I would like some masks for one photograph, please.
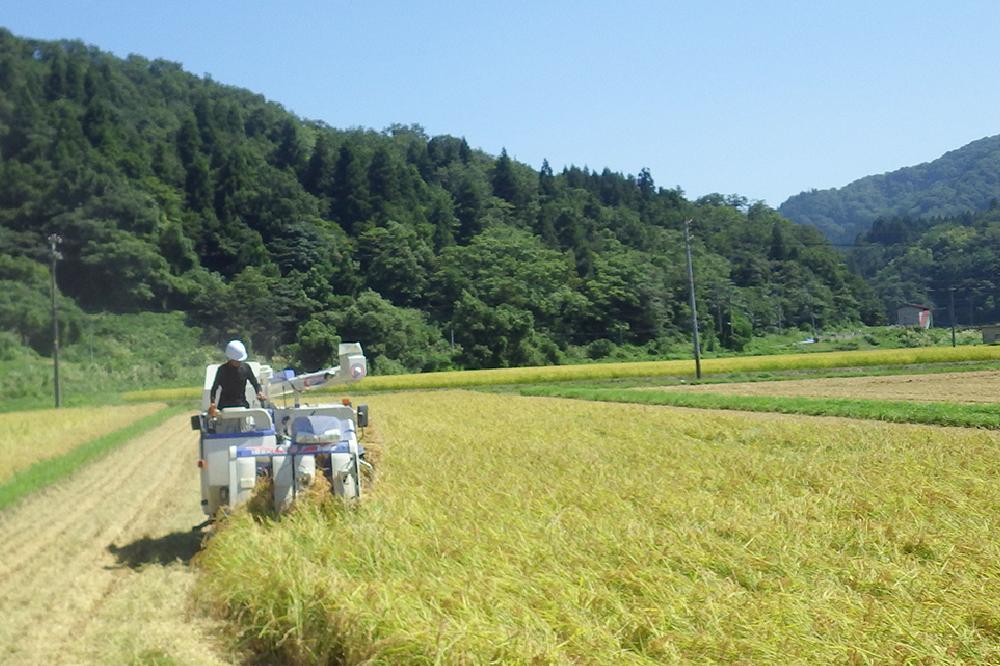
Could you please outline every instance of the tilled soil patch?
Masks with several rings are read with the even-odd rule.
[[[730,395],[793,397],[840,398],[882,400],[975,403],[1000,403],[1000,372],[994,371],[975,372],[836,378],[727,383],[679,386],[647,387],[640,389],[693,391],[719,393]]]

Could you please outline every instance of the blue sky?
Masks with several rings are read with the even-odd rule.
[[[1000,133],[1000,89],[995,68],[1000,61],[1000,3],[895,1],[595,2],[578,1],[420,2],[109,1],[7,1],[0,8],[0,24],[20,36],[48,39],[74,38],[122,56],[132,53],[179,62],[189,71],[262,93],[300,115],[336,126],[383,128],[394,122],[419,123],[430,133],[465,136],[471,145],[495,154],[504,146],[512,156],[537,168],[546,157],[556,170],[569,163],[632,173],[648,166],[658,186],[680,186],[692,199],[708,192],[737,193],[775,205],[801,190],[841,186],[862,176],[927,161],[978,138]]]

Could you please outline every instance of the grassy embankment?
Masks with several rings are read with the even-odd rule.
[[[371,396],[372,413],[386,447],[377,490],[358,507],[303,505],[279,522],[256,522],[244,513],[234,517],[200,555],[203,594],[231,619],[249,646],[281,663],[486,663],[603,663],[644,664],[706,662],[789,663],[1000,661],[1000,536],[995,508],[1000,502],[1000,433],[745,414],[702,414],[632,405],[522,398],[470,392],[437,392]]]
[[[353,386],[354,390],[367,391],[512,385],[578,381],[604,381],[622,378],[689,376],[694,372],[693,360],[668,360],[642,362],[600,363],[581,365],[545,366],[383,376],[372,376]],[[1000,360],[1000,346],[965,346],[956,348],[937,347],[845,352],[830,352],[707,359],[701,365],[706,376],[734,373],[843,368]],[[197,388],[136,390],[122,395],[125,400],[137,401],[195,399],[201,394]],[[340,387],[331,393],[351,393],[351,388]],[[322,395],[319,390],[311,395]]]
[[[121,404],[120,392],[156,386],[184,387],[201,384],[205,364],[218,357],[219,351],[200,343],[200,330],[185,325],[183,312],[119,314],[88,315],[79,325],[83,330],[78,338],[60,349],[60,376],[63,407]],[[53,360],[21,345],[12,345],[11,336],[0,331],[0,412],[47,408],[53,404]],[[138,402],[160,401],[153,399]]]
[[[717,393],[668,390],[651,390],[563,387],[528,387],[521,390],[522,395],[537,397],[555,397],[604,402],[629,403],[710,409],[842,417],[892,422],[994,429],[1000,429],[1000,412],[995,405],[984,405],[926,402],[771,396],[748,396]]]
[[[78,469],[132,438],[158,425],[183,409],[160,404],[142,404],[111,409],[73,408],[0,414],[0,511],[21,498],[43,487],[66,477]]]

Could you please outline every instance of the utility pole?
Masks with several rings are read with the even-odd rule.
[[[61,408],[61,394],[59,372],[59,327],[58,322],[56,272],[57,260],[63,257],[56,247],[63,241],[60,236],[54,233],[47,237],[50,244],[51,260],[50,276],[51,280],[51,304],[53,328],[53,346],[54,390],[55,408]]]
[[[777,322],[779,333],[783,333],[784,331],[783,309],[781,303],[782,294],[776,289],[772,289],[770,293],[771,297],[775,299],[776,306]]]
[[[817,339],[816,324],[814,314],[813,301],[811,293],[807,288],[806,292],[807,302],[809,309],[812,333],[812,337],[814,341]]]
[[[719,283],[715,282],[713,285],[713,299],[716,311],[715,324],[716,337],[721,340],[724,336],[724,323],[720,293]]]
[[[730,345],[734,344],[733,343],[733,294],[731,288],[728,292],[728,303],[729,333],[729,337]]]
[[[695,291],[695,287],[691,247],[690,224],[692,219],[685,220],[685,236],[688,270],[690,293],[690,302],[692,314],[692,323],[694,355],[696,367],[696,378],[701,380],[700,346]]]
[[[954,299],[955,287],[949,287],[949,294],[950,298],[949,311],[951,323],[952,346],[957,347],[956,338],[956,333],[955,310]]]

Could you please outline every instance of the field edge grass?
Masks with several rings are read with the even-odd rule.
[[[1000,414],[994,405],[972,405],[949,403],[924,403],[876,400],[863,400],[832,398],[812,398],[761,396],[744,396],[691,392],[595,388],[531,387],[520,390],[520,394],[526,397],[553,397],[594,401],[754,412],[768,412],[814,416],[829,416],[900,423],[975,428],[995,430],[1000,429]]]
[[[67,477],[86,465],[94,461],[133,438],[143,434],[161,424],[171,417],[189,409],[187,405],[172,404],[145,416],[119,429],[84,443],[62,455],[52,458],[41,460],[18,472],[8,480],[0,485],[0,511],[12,506],[25,497]]]

